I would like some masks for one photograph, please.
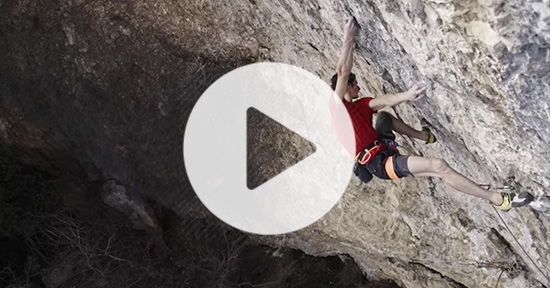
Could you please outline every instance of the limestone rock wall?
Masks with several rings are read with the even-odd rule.
[[[213,80],[240,65],[257,61],[279,61],[302,67],[328,80],[333,73],[341,43],[343,17],[354,14],[360,25],[354,71],[365,94],[376,95],[404,90],[418,80],[428,84],[427,96],[422,101],[397,107],[393,112],[417,127],[422,116],[431,123],[440,142],[430,146],[399,137],[399,141],[414,151],[446,159],[455,168],[478,182],[499,185],[509,184],[537,195],[548,195],[550,163],[549,87],[550,55],[550,5],[547,0],[511,1],[436,0],[294,1],[147,1],[71,0],[46,2],[17,0],[0,2],[0,135],[4,142],[34,151],[28,158],[42,158],[57,165],[55,155],[71,154],[79,162],[99,170],[104,178],[115,178],[130,190],[156,197],[183,215],[207,214],[191,191],[180,154],[185,123],[194,102]],[[522,209],[501,215],[504,223],[488,203],[456,192],[437,179],[422,178],[388,182],[376,180],[364,186],[354,179],[339,204],[319,222],[294,234],[259,239],[264,242],[298,248],[314,255],[350,254],[372,278],[391,278],[404,287],[496,287],[550,287],[549,215]]]

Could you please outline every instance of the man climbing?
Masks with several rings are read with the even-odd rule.
[[[346,20],[344,27],[344,34],[342,51],[337,66],[337,72],[332,78],[332,88],[343,103],[351,118],[355,134],[356,158],[356,165],[354,171],[365,183],[374,175],[382,179],[398,179],[404,177],[413,177],[428,176],[439,177],[455,189],[467,194],[488,200],[497,208],[504,211],[508,211],[513,207],[520,207],[526,205],[533,200],[533,196],[529,193],[524,192],[519,194],[511,193],[498,193],[483,188],[454,170],[443,159],[400,155],[397,150],[393,131],[433,144],[437,139],[426,126],[421,131],[413,128],[386,112],[381,112],[377,114],[376,129],[373,128],[372,121],[373,114],[386,107],[394,106],[407,101],[417,101],[424,97],[426,88],[424,84],[418,82],[405,92],[394,94],[389,94],[376,98],[367,97],[359,99],[358,94],[360,89],[357,83],[355,75],[351,73],[353,60],[353,51],[355,40],[355,35],[359,27],[354,17]]]

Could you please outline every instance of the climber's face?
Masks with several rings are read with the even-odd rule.
[[[353,83],[352,84],[348,84],[347,91],[352,99],[357,99],[358,97],[358,93],[360,89],[360,88],[358,85],[357,81],[353,81]]]

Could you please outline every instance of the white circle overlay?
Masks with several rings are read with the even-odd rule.
[[[202,95],[193,108],[186,126],[183,144],[184,162],[189,180],[195,192],[204,205],[217,217],[229,225],[246,232],[265,235],[283,234],[301,229],[319,220],[339,201],[349,182],[353,170],[354,160],[347,151],[355,151],[355,142],[352,123],[344,106],[331,88],[323,80],[302,68],[282,63],[255,63],[235,69],[215,81]],[[247,188],[247,110],[250,106],[258,110],[315,145],[315,152],[277,175],[253,190]],[[334,122],[334,113],[337,109],[339,114],[338,135],[347,135],[348,139],[338,138]],[[274,159],[265,159],[267,165]]]

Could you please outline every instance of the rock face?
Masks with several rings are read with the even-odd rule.
[[[302,67],[328,80],[334,71],[340,47],[342,18],[354,14],[360,24],[354,71],[365,94],[376,95],[403,90],[418,80],[428,83],[427,96],[422,101],[398,106],[392,112],[418,128],[421,117],[431,122],[439,141],[430,147],[398,136],[399,142],[424,155],[444,158],[453,167],[478,182],[499,186],[505,184],[543,196],[550,185],[550,108],[547,96],[550,92],[550,5],[547,0],[473,1],[432,0],[304,1],[195,1],[191,3],[168,1],[101,1],[73,0],[44,2],[15,0],[0,2],[0,140],[27,152],[28,160],[44,165],[70,167],[77,162],[95,172],[85,176],[117,180],[130,190],[153,197],[182,215],[207,215],[187,182],[180,149],[186,121],[197,98],[214,80],[234,68],[254,61],[278,61]],[[549,215],[524,208],[500,215],[487,203],[455,191],[437,179],[421,178],[392,182],[377,180],[363,186],[354,178],[340,203],[318,223],[291,235],[258,238],[263,242],[300,249],[312,255],[349,254],[370,278],[393,279],[402,287],[550,287]]]

